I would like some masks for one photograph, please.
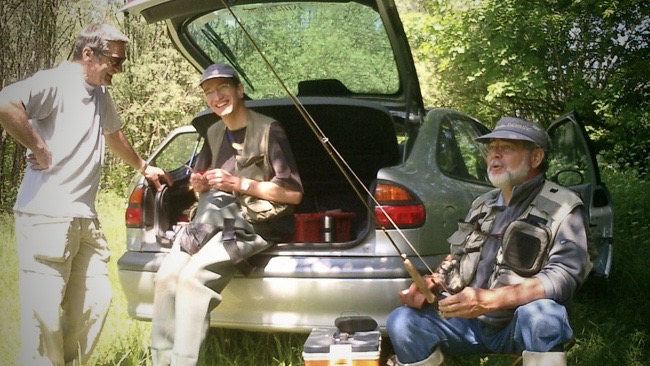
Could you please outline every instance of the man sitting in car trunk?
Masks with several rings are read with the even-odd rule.
[[[404,305],[394,310],[387,319],[387,330],[396,354],[396,363],[400,365],[441,365],[444,361],[443,354],[462,355],[486,353],[522,353],[524,366],[541,365],[567,365],[563,344],[573,337],[565,305],[584,281],[590,270],[586,213],[581,199],[571,191],[544,179],[550,142],[546,133],[534,124],[517,118],[505,117],[498,122],[494,131],[476,139],[486,144],[489,179],[496,188],[476,199],[464,221],[460,222],[458,230],[448,239],[451,253],[432,276],[424,276],[428,287],[436,294],[445,289],[452,295],[439,299],[436,307],[427,303],[415,284],[399,294]]]
[[[208,129],[204,146],[189,181],[200,199],[193,219],[176,237],[171,251],[163,261],[156,277],[152,323],[151,351],[154,365],[197,365],[199,350],[209,328],[209,314],[222,300],[221,293],[238,269],[247,274],[251,269],[245,259],[271,246],[273,242],[291,237],[293,228],[292,207],[302,200],[303,188],[285,132],[277,121],[248,109],[244,103],[244,88],[236,71],[228,64],[214,64],[206,69],[199,82],[208,105],[220,120]]]

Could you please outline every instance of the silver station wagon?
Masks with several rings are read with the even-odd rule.
[[[435,268],[449,249],[446,239],[454,231],[475,197],[493,188],[487,178],[483,147],[473,139],[489,130],[481,122],[456,110],[425,109],[409,46],[393,0],[311,1],[238,0],[227,2],[184,0],[143,0],[130,2],[122,11],[143,17],[149,22],[165,22],[174,45],[200,72],[214,62],[231,63],[238,71],[245,86],[247,107],[278,119],[288,135],[304,185],[304,200],[295,209],[295,235],[250,259],[257,268],[248,276],[236,276],[223,292],[224,301],[211,314],[211,326],[252,330],[308,332],[315,327],[332,326],[337,316],[358,314],[374,318],[383,331],[387,314],[400,304],[397,293],[412,283],[400,253],[404,253],[421,274]],[[127,250],[118,261],[120,281],[127,298],[129,315],[137,319],[151,319],[155,274],[170,247],[170,234],[187,220],[195,198],[188,184],[189,168],[202,145],[207,127],[218,118],[208,109],[195,116],[192,125],[176,128],[149,158],[149,163],[172,173],[176,184],[156,193],[139,174],[134,177],[126,210]],[[610,194],[601,181],[594,154],[582,123],[574,114],[566,114],[548,129],[554,145],[548,177],[579,192],[589,208],[592,234],[600,252],[592,273],[603,278],[609,275],[612,249],[613,215]],[[307,122],[312,118],[317,128]]]

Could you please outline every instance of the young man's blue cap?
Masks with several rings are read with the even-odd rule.
[[[199,86],[204,82],[209,79],[218,78],[232,78],[239,82],[239,76],[235,69],[231,66],[227,64],[213,64],[206,69],[203,73],[199,82]]]

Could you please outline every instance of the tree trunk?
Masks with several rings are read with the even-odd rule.
[[[36,0],[32,1],[16,0],[3,0],[0,7],[0,85],[3,89],[7,85],[31,75],[38,70],[51,67],[58,50],[54,48],[57,26],[57,18],[56,13],[60,0]],[[11,208],[15,199],[17,190],[25,165],[25,148],[19,144],[0,127],[0,210]]]

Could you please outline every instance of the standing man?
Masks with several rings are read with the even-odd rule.
[[[273,242],[291,237],[293,230],[293,206],[301,202],[303,188],[286,134],[279,123],[271,118],[248,109],[244,103],[244,88],[236,71],[228,64],[214,64],[206,69],[199,82],[208,105],[220,120],[208,129],[205,143],[196,163],[195,170],[206,172],[190,174],[190,182],[199,197],[196,213],[187,227],[178,234],[171,250],[163,261],[156,276],[152,325],[151,350],[154,366],[188,366],[197,364],[201,345],[205,338],[210,323],[210,312],[220,304],[223,290],[238,270],[246,274],[251,269],[246,262],[247,258],[271,246]]]
[[[591,268],[588,252],[586,212],[582,202],[576,194],[545,179],[544,174],[548,166],[547,158],[550,142],[546,133],[536,125],[522,119],[505,117],[498,122],[494,131],[476,139],[486,144],[489,179],[496,188],[475,200],[464,222],[459,222],[459,228],[449,239],[451,253],[433,276],[424,277],[433,293],[448,289],[452,295],[440,300],[437,307],[425,303],[423,296],[415,284],[399,294],[404,305],[390,313],[387,323],[387,330],[395,350],[397,365],[437,366],[444,362],[443,353],[461,355],[487,353],[522,353],[524,366],[549,366],[566,365],[566,356],[562,345],[573,337],[565,305],[584,281]]]
[[[84,29],[76,39],[72,62],[65,61],[55,68],[39,72],[0,91],[0,126],[28,149],[27,168],[14,206],[19,273],[21,334],[20,362],[25,366],[82,364],[87,361],[95,345],[107,315],[112,295],[107,266],[110,256],[110,251],[98,220],[95,205],[106,144],[120,158],[143,175],[159,189],[161,177],[171,185],[171,178],[161,169],[147,165],[126,140],[121,130],[121,122],[106,86],[111,85],[113,76],[122,70],[128,38],[111,25],[95,24]]]

